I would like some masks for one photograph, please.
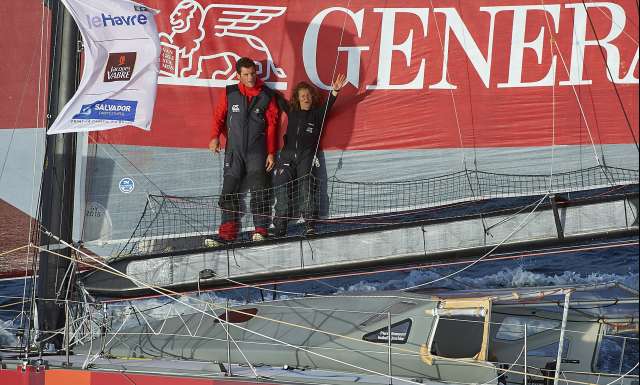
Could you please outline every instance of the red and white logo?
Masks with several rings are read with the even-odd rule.
[[[278,81],[287,77],[285,71],[276,64],[268,44],[256,34],[260,27],[285,13],[286,7],[254,5],[220,4],[211,4],[204,7],[196,0],[181,0],[169,16],[170,33],[160,33],[161,48],[160,73],[159,84],[165,84],[220,87],[228,84],[235,77],[235,63],[242,56],[253,58],[258,66],[258,74],[262,80],[271,82],[277,88],[286,88],[286,84]]]

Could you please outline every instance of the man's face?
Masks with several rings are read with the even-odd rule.
[[[238,80],[246,87],[251,88],[255,86],[257,77],[256,73],[256,69],[253,67],[249,68],[241,67],[240,71],[237,75]]]

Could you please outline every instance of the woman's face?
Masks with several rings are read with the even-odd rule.
[[[301,110],[310,110],[312,105],[313,99],[311,92],[307,89],[303,88],[298,91],[298,101],[300,105]]]

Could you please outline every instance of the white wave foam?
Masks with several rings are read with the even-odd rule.
[[[633,273],[626,275],[594,272],[587,274],[583,274],[572,271],[565,271],[561,273],[550,274],[546,274],[529,271],[521,266],[511,269],[503,269],[493,274],[475,278],[463,277],[457,279],[471,286],[480,286],[489,288],[547,286],[575,284],[595,284],[611,282],[617,282],[633,288],[638,288],[638,273]]]
[[[571,271],[565,271],[561,273],[547,274],[527,270],[521,266],[514,268],[504,268],[494,273],[481,276],[455,275],[448,279],[438,281],[435,285],[440,286],[446,285],[456,289],[466,289],[471,288],[480,289],[503,288],[511,288],[576,284],[593,284],[613,282],[617,282],[637,290],[639,285],[639,273],[630,273],[626,275],[593,272],[588,274],[583,274]],[[354,284],[338,288],[338,292],[371,291],[384,290],[395,290],[427,283],[435,280],[447,274],[439,274],[429,270],[412,270],[405,277],[384,282],[368,282],[364,280]]]
[[[15,328],[11,320],[4,321],[0,320],[0,346],[17,346],[17,340],[14,335],[11,331]]]

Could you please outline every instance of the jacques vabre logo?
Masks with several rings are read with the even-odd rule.
[[[136,52],[124,52],[120,53],[109,53],[109,55],[104,74],[104,82],[124,81],[128,81],[131,79],[136,60]]]

